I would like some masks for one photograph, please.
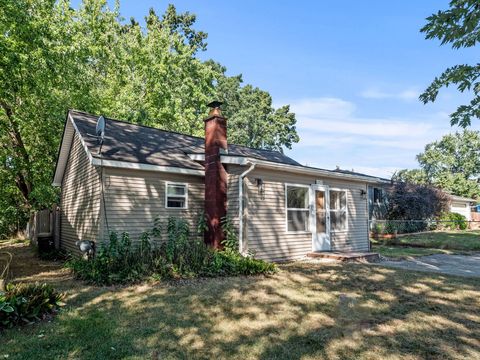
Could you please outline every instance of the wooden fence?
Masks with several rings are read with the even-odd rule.
[[[58,249],[60,245],[60,212],[56,204],[50,209],[45,209],[35,212],[31,217],[27,229],[27,233],[28,237],[32,243],[39,245],[39,241],[53,242],[55,248]]]

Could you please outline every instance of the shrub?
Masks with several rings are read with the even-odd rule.
[[[385,223],[384,232],[386,234],[396,234],[398,230],[398,224],[392,221],[388,221]]]
[[[51,285],[45,284],[7,284],[5,292],[0,292],[0,328],[8,328],[20,324],[24,324],[39,320],[50,314],[54,313],[62,304],[61,302],[63,295],[57,292]]]
[[[150,277],[157,279],[185,277],[268,274],[276,271],[276,265],[264,261],[242,256],[238,252],[238,240],[231,224],[225,219],[225,230],[226,238],[224,242],[225,249],[221,251],[214,250],[206,246],[200,239],[191,237],[188,223],[184,219],[170,217],[167,222],[167,241],[157,246],[151,242],[152,232],[143,232],[137,244],[132,244],[128,233],[123,233],[119,241],[117,233],[111,233],[109,244],[103,244],[94,258],[89,260],[80,257],[74,258],[67,262],[66,266],[72,269],[75,275],[79,278],[98,285],[122,284],[135,282]]]
[[[239,251],[239,240],[235,231],[235,229],[232,222],[231,222],[230,218],[226,217],[222,218],[222,229],[224,233],[225,238],[222,242],[225,251],[235,253]]]
[[[447,212],[449,213],[445,213],[440,217],[441,227],[448,229],[455,230],[466,230],[468,226],[467,222],[466,217],[460,214],[452,212]]]
[[[387,190],[386,194],[387,198],[387,211],[386,218],[390,220],[409,220],[430,219],[438,217],[444,211],[448,208],[448,198],[445,193],[440,190],[430,186],[414,184],[406,182],[394,182]]]

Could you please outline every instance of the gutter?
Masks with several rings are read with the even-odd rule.
[[[332,171],[322,169],[314,168],[307,167],[299,165],[293,165],[276,163],[263,160],[259,160],[255,159],[255,164],[260,167],[265,168],[293,172],[297,174],[306,174],[314,176],[323,176],[329,178],[342,179],[346,179],[355,181],[359,181],[372,184],[381,183],[390,183],[390,181],[387,181],[380,178],[370,177],[340,173]]]
[[[243,191],[244,179],[247,174],[251,172],[255,168],[256,164],[249,161],[250,167],[239,176],[239,211],[239,250],[240,254],[244,254],[243,228]]]

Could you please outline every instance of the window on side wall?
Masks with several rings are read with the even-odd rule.
[[[383,199],[383,194],[382,189],[378,188],[374,188],[373,191],[373,200],[375,204],[379,204],[382,203]]]
[[[347,210],[347,192],[344,190],[330,190],[330,211],[331,231],[346,231],[348,227]]]
[[[286,185],[286,222],[287,220],[286,228],[287,232],[305,232],[309,231],[309,186]]]
[[[188,185],[183,183],[178,183],[166,182],[166,194],[165,207],[175,209],[187,209],[188,191]]]

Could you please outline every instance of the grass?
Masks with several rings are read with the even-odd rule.
[[[470,230],[466,231],[439,231],[410,235],[402,236],[388,242],[384,243],[372,240],[372,251],[377,252],[386,257],[401,258],[422,256],[436,254],[466,254],[480,251],[480,230]]]
[[[423,256],[437,254],[452,254],[456,252],[447,250],[427,248],[409,247],[398,246],[380,245],[372,245],[372,251],[380,254],[386,257],[397,258],[405,258]]]
[[[480,230],[469,230],[465,231],[439,231],[415,235],[398,237],[397,242],[402,245],[418,246],[428,248],[432,248],[449,250],[468,251],[480,251]]]
[[[451,277],[435,274],[411,272],[362,264],[296,263],[280,265],[280,272],[272,276],[202,279],[158,284],[152,283],[127,287],[92,287],[73,280],[67,271],[55,265],[44,267],[47,263],[32,259],[30,249],[24,245],[10,245],[10,249],[20,260],[11,269],[24,281],[43,280],[53,283],[67,294],[67,306],[53,321],[7,331],[0,335],[0,358],[17,359],[204,359],[219,358],[248,359],[451,359],[480,358],[480,279]],[[36,262],[21,272],[22,262]]]

